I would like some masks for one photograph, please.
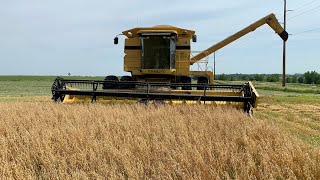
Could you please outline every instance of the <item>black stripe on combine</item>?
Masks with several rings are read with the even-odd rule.
[[[176,50],[190,50],[190,46],[176,46]]]
[[[125,46],[125,49],[128,50],[140,50],[143,48],[140,46]]]
[[[125,46],[125,49],[128,50],[140,50],[143,48],[140,46]],[[176,46],[176,50],[190,50],[190,46]]]

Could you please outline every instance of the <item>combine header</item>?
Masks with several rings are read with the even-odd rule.
[[[285,42],[288,38],[288,33],[281,27],[274,14],[270,14],[240,31],[194,56],[195,57],[191,57],[191,52],[190,41],[196,42],[197,39],[194,31],[170,26],[159,26],[143,28],[136,28],[124,31],[121,35],[126,35],[124,51],[125,55],[124,60],[124,71],[131,73],[131,76],[122,76],[120,79],[115,75],[107,76],[103,81],[81,80],[68,80],[57,77],[51,88],[54,101],[60,101],[66,103],[93,102],[107,102],[115,100],[121,100],[125,101],[130,100],[145,102],[153,101],[171,104],[205,104],[217,106],[222,105],[229,105],[237,108],[241,108],[246,112],[251,112],[251,109],[257,107],[259,96],[251,82],[240,85],[222,85],[214,84],[213,72],[206,69],[203,71],[191,71],[190,66],[198,62],[209,55],[263,25],[268,24]],[[118,44],[118,35],[114,40],[114,44]],[[195,79],[192,83],[192,78]]]

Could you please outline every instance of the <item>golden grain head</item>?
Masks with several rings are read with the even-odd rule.
[[[204,179],[227,178],[250,179],[294,178],[303,179],[311,178],[320,179],[320,155],[319,151],[290,138],[275,127],[269,125],[257,119],[251,118],[237,110],[216,108],[203,106],[176,106],[110,105],[95,104],[83,105],[69,105],[49,103],[0,103],[0,176],[6,178],[26,179],[43,178],[101,178],[105,177],[111,179],[127,178],[134,179],[165,179],[169,178],[182,179]]]

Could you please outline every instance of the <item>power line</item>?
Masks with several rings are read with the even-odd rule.
[[[304,31],[294,34],[292,35],[298,35],[303,34],[308,32],[317,31],[315,30],[320,30],[320,28],[316,28],[312,29]]]
[[[294,16],[288,19],[289,20],[293,19],[302,15],[310,12],[318,8],[320,8],[320,5],[316,7],[304,12]]]
[[[319,0],[314,0],[301,6],[297,8],[292,10],[292,11],[296,11],[306,6],[308,6],[308,5],[313,3],[314,2]]]

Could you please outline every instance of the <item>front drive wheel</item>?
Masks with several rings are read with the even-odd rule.
[[[108,81],[110,82],[106,82],[104,83],[102,88],[105,89],[117,89],[118,87],[118,85],[112,82],[118,82],[119,80],[117,76],[111,75],[106,77],[105,78],[105,79],[103,80]]]

